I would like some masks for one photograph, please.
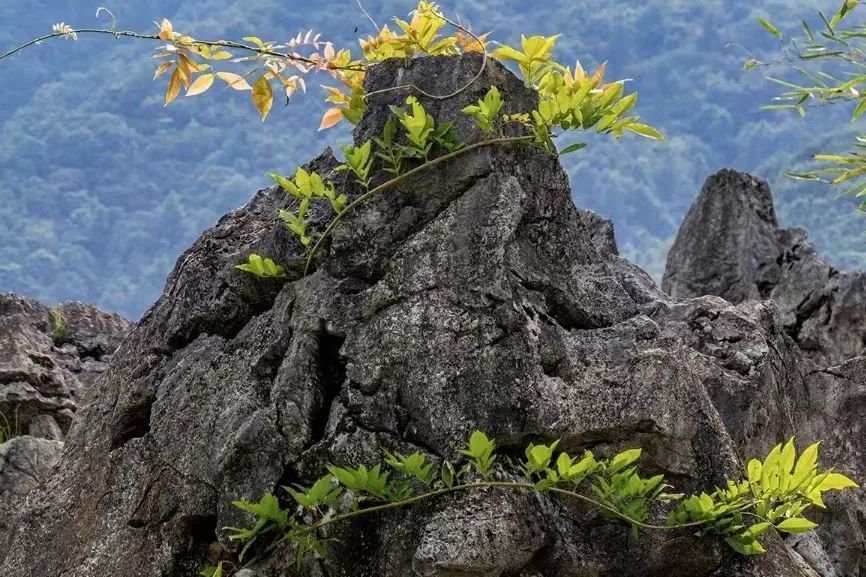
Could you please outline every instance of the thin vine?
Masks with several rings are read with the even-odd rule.
[[[467,461],[458,469],[449,459],[436,464],[420,451],[409,455],[385,452],[382,460],[371,467],[327,465],[328,473],[308,487],[299,485],[284,488],[286,496],[283,500],[268,492],[257,502],[242,500],[233,503],[256,520],[250,527],[228,527],[229,538],[243,545],[236,559],[223,559],[201,572],[207,576],[222,575],[223,566],[250,566],[272,555],[281,545],[292,545],[297,566],[313,558],[323,557],[334,538],[326,536],[327,527],[361,517],[398,509],[456,493],[483,490],[528,491],[581,501],[610,519],[626,522],[635,532],[690,530],[722,537],[738,554],[757,555],[766,552],[758,538],[771,529],[785,534],[811,531],[817,525],[803,515],[811,507],[824,508],[822,493],[858,487],[854,482],[840,473],[818,470],[818,442],[797,454],[794,439],[774,447],[764,460],[751,459],[741,480],[728,480],[722,488],[689,496],[672,492],[663,475],[644,477],[638,466],[641,449],[630,449],[603,460],[587,450],[580,457],[557,451],[558,441],[548,444],[529,444],[516,467],[510,462],[497,463],[496,443],[479,430],[474,432],[460,453]],[[663,524],[649,520],[652,502],[670,508]]]

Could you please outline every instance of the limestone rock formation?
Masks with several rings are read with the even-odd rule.
[[[61,441],[71,425],[75,410],[86,398],[95,379],[105,370],[112,355],[133,325],[117,315],[105,313],[91,306],[73,302],[61,304],[53,309],[38,301],[0,292],[0,411],[18,433]]]
[[[780,380],[780,386],[789,386],[791,370],[806,371],[806,379],[814,383],[803,403],[804,422],[793,422],[794,427],[809,437],[826,439],[834,464],[862,472],[866,458],[866,397],[864,344],[866,340],[866,272],[841,272],[820,258],[801,229],[779,229],[776,219],[772,196],[766,183],[749,175],[725,169],[708,179],[681,227],[668,259],[662,287],[675,298],[688,298],[700,295],[716,295],[743,306],[755,306],[754,300],[771,300],[778,309],[783,330],[798,344],[800,351],[814,362],[814,368],[803,362],[798,370],[787,366],[788,377]],[[807,541],[798,543],[825,575],[866,575],[866,506],[862,488],[858,497],[831,505],[830,522],[819,530],[835,561],[821,560]]]
[[[801,229],[780,229],[776,220],[772,197],[766,183],[746,174],[724,170],[708,179],[685,220],[670,252],[662,286],[674,298],[686,298],[708,294],[720,296],[735,304],[750,299],[773,299],[779,307],[786,330],[805,352],[820,365],[836,364],[862,354],[866,341],[866,273],[840,271],[820,258],[806,239],[806,232]]]
[[[854,412],[842,421],[825,399],[862,404],[863,374],[855,364],[833,373],[819,372],[787,334],[776,304],[755,301],[736,306],[714,296],[678,302],[661,293],[646,274],[617,255],[609,222],[576,207],[558,158],[527,146],[484,148],[418,175],[347,215],[309,276],[302,278],[303,250],[275,219],[277,209],[293,204],[279,189],[262,190],[243,208],[224,217],[181,256],[159,301],[148,311],[98,382],[98,395],[69,437],[61,466],[30,500],[7,553],[0,550],[0,574],[12,577],[87,577],[192,576],[214,553],[215,541],[232,550],[221,528],[250,521],[230,504],[291,483],[308,483],[322,473],[324,463],[367,463],[386,449],[452,459],[470,431],[478,427],[494,436],[506,454],[519,454],[532,441],[562,438],[561,447],[607,455],[627,447],[644,447],[643,467],[666,473],[684,490],[708,489],[742,469],[743,459],[758,455],[795,432],[803,442],[826,437],[825,451],[854,477],[866,478]],[[253,568],[259,577],[296,575],[338,577],[602,577],[856,577],[863,574],[861,518],[836,512],[831,531],[848,531],[843,551],[821,534],[796,550],[778,539],[769,539],[767,556],[739,558],[721,542],[688,534],[631,537],[629,529],[571,501],[490,490],[460,495],[334,527],[328,556],[296,570],[284,548]],[[368,73],[368,91],[413,83],[430,93],[450,93],[477,74],[480,56],[387,61]],[[453,99],[421,102],[440,119],[459,118],[458,111],[497,84],[510,111],[531,109],[536,95],[498,64],[490,61],[475,86]],[[251,252],[269,256],[293,271],[289,279],[258,280],[233,268]],[[381,131],[388,105],[399,103],[406,93],[388,92],[373,97],[355,136],[368,137]],[[311,165],[351,196],[359,194],[327,151]],[[314,206],[311,227],[321,231],[326,210]],[[464,142],[477,136],[470,123],[456,125]]]
[[[90,395],[95,380],[107,367],[111,356],[132,326],[127,320],[79,303],[65,303],[53,309],[37,301],[2,292],[0,296],[0,426],[11,439],[0,445],[0,550],[5,549],[5,540],[15,523],[14,518],[28,493],[44,479],[60,458],[64,438],[74,419],[76,410]]]

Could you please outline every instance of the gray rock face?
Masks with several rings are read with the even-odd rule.
[[[105,370],[112,355],[133,325],[117,315],[104,313],[94,307],[77,303],[65,303],[52,310],[41,302],[6,293],[0,293],[0,412],[16,432],[44,438],[61,440],[69,428],[78,405],[85,400],[95,379]],[[58,313],[61,325],[55,329],[53,317]]]
[[[786,333],[778,309],[771,302],[734,305],[713,296],[676,303],[656,289],[647,275],[617,255],[610,224],[574,206],[566,176],[556,158],[526,146],[484,148],[412,178],[347,215],[311,275],[300,279],[304,251],[275,220],[276,210],[292,202],[280,190],[261,190],[247,206],[223,218],[181,256],[159,301],[148,311],[97,384],[99,393],[69,437],[62,463],[29,508],[0,566],[0,574],[16,577],[194,575],[213,552],[215,540],[232,549],[220,528],[249,521],[230,504],[294,482],[306,483],[322,474],[324,462],[367,463],[386,449],[453,459],[470,431],[478,427],[493,436],[506,453],[519,454],[531,440],[562,438],[562,448],[608,454],[632,446],[644,447],[643,466],[667,473],[683,490],[707,489],[740,472],[744,458],[762,454],[795,431],[803,442],[827,437],[827,450],[845,472],[866,478],[855,417],[826,430],[835,408],[826,403],[815,418],[813,403],[856,401],[864,380],[854,367],[840,375],[817,372]],[[253,569],[259,576],[590,577],[815,577],[806,554],[849,577],[861,576],[863,551],[850,547],[863,518],[836,516],[835,530],[849,533],[839,551],[821,534],[803,555],[777,539],[768,555],[755,559],[736,558],[721,542],[689,535],[652,535],[635,542],[627,529],[576,503],[549,497],[489,490],[458,495],[332,528],[337,541],[324,559],[295,571],[289,551],[279,551]],[[369,74],[367,91],[412,83],[431,93],[449,93],[476,74],[479,56],[384,62]],[[446,101],[420,100],[441,119],[460,117],[458,111],[496,82],[513,110],[531,109],[535,96],[499,65],[491,61],[472,91]],[[259,280],[233,269],[251,251],[273,258],[293,272],[289,280]],[[382,129],[386,104],[403,97],[389,93],[374,97],[356,134],[370,136]],[[328,150],[311,165],[350,195],[357,195]],[[311,227],[321,231],[325,210],[314,207]],[[475,130],[463,121],[457,129],[467,141]]]
[[[62,442],[72,423],[78,406],[90,396],[95,379],[107,368],[110,357],[133,325],[116,315],[104,313],[93,307],[77,303],[65,303],[53,310],[63,324],[56,327],[50,308],[38,301],[0,292],[0,425],[12,439],[0,445],[0,550],[5,550],[7,537],[15,525],[15,516],[27,496],[48,474],[60,458],[63,447]]]
[[[8,537],[15,524],[15,518],[26,497],[47,475],[60,459],[64,443],[57,440],[51,440],[25,435],[13,438],[0,445],[0,550],[6,549]]]
[[[866,336],[866,273],[839,271],[818,257],[802,229],[778,229],[772,199],[767,183],[745,174],[725,170],[709,178],[691,209],[669,254],[662,288],[675,298],[687,298],[708,294],[720,296],[735,304],[750,299],[773,299],[778,304],[786,330],[809,356],[822,366],[839,363],[863,353]]]

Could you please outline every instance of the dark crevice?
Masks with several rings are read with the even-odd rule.
[[[795,321],[793,325],[785,327],[789,336],[796,341],[801,348],[805,350],[812,348],[807,346],[808,343],[801,342],[800,334],[805,323],[819,313],[821,309],[826,307],[827,311],[824,316],[829,316],[829,303],[832,295],[824,293],[817,296],[817,298],[814,292],[808,294],[798,306],[795,312]],[[826,318],[825,324],[830,319]]]
[[[311,445],[320,441],[324,436],[333,403],[340,393],[346,378],[346,361],[340,356],[340,350],[345,340],[344,336],[328,334],[323,330],[319,337],[318,359],[317,368],[321,399],[320,408],[317,412],[311,426],[312,432]]]
[[[217,515],[190,515],[180,519],[179,531],[187,537],[183,549],[173,555],[175,561],[169,575],[198,575],[203,566],[214,564],[219,561],[219,548],[213,547],[217,542]]]
[[[544,297],[547,309],[546,314],[551,318],[563,329],[567,331],[578,330],[591,330],[609,327],[610,323],[605,322],[574,306],[571,297],[559,289],[546,284],[525,280],[512,271],[522,286],[528,290],[539,293]]]
[[[124,445],[133,439],[144,437],[150,430],[150,419],[152,406],[156,399],[154,395],[148,395],[140,398],[135,402],[125,408],[123,412],[115,421],[112,426],[112,432],[110,448],[112,451]]]
[[[181,350],[203,336],[218,336],[231,341],[256,317],[268,311],[274,304],[283,286],[287,281],[279,279],[256,279],[260,284],[261,292],[254,294],[237,294],[230,309],[233,314],[227,314],[225,303],[221,302],[222,294],[232,288],[227,285],[225,289],[213,299],[215,306],[209,313],[195,316],[178,331],[170,336],[167,343],[169,348],[173,351]]]

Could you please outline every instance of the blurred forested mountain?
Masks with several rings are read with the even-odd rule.
[[[163,109],[164,78],[153,84],[149,42],[87,37],[76,42],[53,40],[0,63],[0,288],[50,300],[83,299],[136,319],[157,297],[173,261],[203,229],[269,182],[265,171],[289,172],[319,152],[324,145],[348,142],[348,127],[316,133],[323,106],[318,92],[276,109],[263,125],[244,94],[217,89],[197,98],[182,98]],[[784,32],[797,32],[801,18],[813,18],[817,9],[832,11],[838,3],[819,0],[644,0],[636,3],[601,0],[453,0],[441,2],[443,8],[503,42],[518,43],[520,34],[564,34],[556,53],[564,62],[579,58],[587,69],[608,60],[608,78],[632,78],[640,96],[637,113],[666,133],[669,142],[657,144],[632,136],[619,142],[590,138],[591,146],[566,158],[577,204],[614,219],[621,251],[659,277],[670,242],[706,175],[725,166],[750,171],[770,181],[784,225],[806,227],[821,251],[842,267],[866,267],[863,215],[854,211],[855,202],[819,185],[789,181],[781,172],[801,168],[811,152],[847,150],[851,132],[844,107],[833,107],[805,118],[759,110],[777,91],[756,72],[741,72],[747,55],[741,45],[763,56],[777,50],[772,38],[755,23],[756,17],[769,15]],[[372,28],[353,0],[195,0],[4,0],[0,5],[0,51],[46,32],[59,20],[75,26],[97,25],[96,8],[104,4],[117,15],[120,29],[153,30],[153,21],[167,16],[177,29],[207,39],[250,35],[279,40],[311,27],[343,46]],[[415,6],[411,0],[365,0],[365,6],[382,24],[390,15],[404,15]]]

